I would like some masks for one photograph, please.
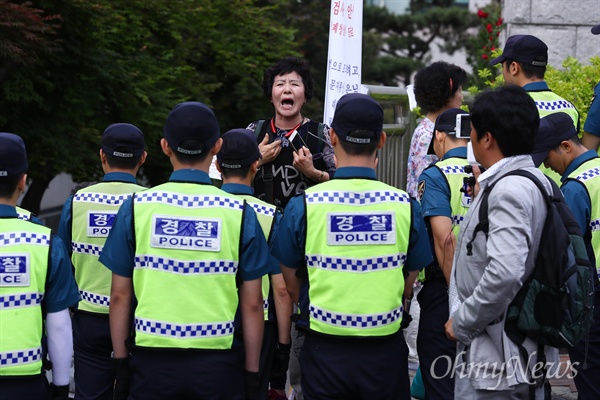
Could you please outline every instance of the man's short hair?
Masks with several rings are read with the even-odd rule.
[[[488,131],[495,139],[504,157],[528,154],[532,153],[540,119],[538,110],[533,99],[523,88],[515,85],[508,85],[492,91],[484,91],[477,96],[470,109],[471,121],[480,141]]]
[[[314,86],[313,79],[311,74],[309,62],[307,60],[292,56],[282,58],[276,63],[265,70],[263,80],[263,89],[265,96],[270,100],[272,96],[272,88],[276,77],[284,74],[288,74],[295,71],[302,79],[304,87],[304,95],[306,100],[310,100],[313,96]]]
[[[527,64],[514,60],[509,59],[505,59],[503,63],[503,67],[508,71],[509,67],[513,61],[519,64],[522,71],[525,77],[529,79],[535,78],[536,79],[544,79],[545,74],[546,70],[546,66],[536,66]]]
[[[117,169],[134,170],[137,166],[142,156],[140,155],[133,158],[125,158],[106,154],[106,159],[108,164],[110,168]]]
[[[6,199],[11,198],[14,194],[16,190],[18,184],[22,177],[23,177],[24,173],[21,173],[17,175],[6,176],[0,177],[0,198]]]
[[[364,155],[370,155],[374,153],[377,149],[379,143],[378,139],[377,141],[372,140],[369,142],[364,144],[360,143],[349,142],[345,140],[339,140],[340,144],[343,150],[349,155],[357,156]],[[373,132],[369,130],[354,130],[349,133],[355,138],[373,138]]]

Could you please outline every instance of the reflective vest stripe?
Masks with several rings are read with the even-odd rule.
[[[131,197],[131,193],[121,194],[94,193],[92,192],[78,192],[73,197],[73,202],[77,202],[92,203],[119,206],[126,200]]]
[[[576,109],[569,101],[562,99],[560,100],[548,101],[536,100],[535,103],[538,109],[542,110],[551,111],[558,111],[568,109]]]
[[[42,293],[36,292],[32,292],[30,293],[23,293],[8,295],[0,296],[0,309],[4,309],[19,308],[27,307],[36,306],[40,304],[44,296]]]
[[[268,299],[263,299],[263,310],[268,310],[269,304]]]
[[[8,352],[0,352],[0,367],[14,366],[18,365],[22,365],[34,363],[41,361],[42,350],[41,346],[33,348],[20,350],[15,350]]]
[[[464,165],[444,165],[446,166],[441,166],[439,167],[442,172],[446,175],[454,174],[458,174],[465,175],[464,169]]]
[[[136,331],[148,334],[176,338],[184,338],[213,337],[232,335],[234,331],[234,326],[233,321],[218,322],[199,324],[179,324],[170,322],[158,321],[136,317],[135,320]]]
[[[408,194],[389,191],[369,191],[357,193],[356,192],[332,191],[322,191],[324,192],[306,193],[306,199],[307,203],[347,204],[356,206],[378,204],[389,202],[393,202],[410,203],[410,198]]]
[[[102,251],[103,246],[101,246],[85,243],[72,242],[72,253],[92,255],[98,257],[99,257]]]
[[[145,268],[154,269],[158,269],[166,272],[170,272],[176,274],[236,274],[238,269],[238,262],[229,260],[194,260],[186,261],[151,255],[137,255],[135,258],[135,269],[141,269]]]
[[[79,292],[81,296],[82,301],[85,301],[93,304],[99,306],[105,307],[109,307],[110,305],[110,297],[95,293],[90,292],[88,291],[80,290]]]
[[[598,220],[594,220],[590,221],[590,225],[591,231],[596,231],[600,230],[600,219],[596,219]]]
[[[309,308],[312,319],[313,318],[324,323],[335,326],[369,329],[389,325],[397,321],[402,316],[403,308],[402,306],[381,314],[341,314],[318,307],[311,304]]]
[[[464,215],[453,215],[452,218],[452,223],[453,227],[456,226],[460,226],[460,225],[464,220]]]
[[[35,245],[50,246],[50,236],[46,234],[35,233],[31,232],[11,232],[9,233],[0,233],[0,246],[21,245]]]
[[[256,213],[264,215],[268,217],[274,217],[276,209],[275,207],[268,207],[261,204],[255,203],[250,200],[247,200],[248,204],[252,206]]]
[[[136,194],[136,203],[157,203],[186,208],[193,208],[220,207],[230,209],[243,210],[243,200],[212,195],[202,195],[204,196],[164,192],[144,192]]]
[[[600,167],[595,167],[597,168],[592,168],[583,172],[578,175],[573,178],[575,179],[584,182],[591,178],[600,177]]]
[[[398,253],[393,255],[376,257],[376,258],[357,259],[336,257],[312,254],[306,256],[307,267],[312,268],[317,268],[325,270],[353,272],[361,273],[374,271],[387,270],[403,267],[406,260],[407,255]]]

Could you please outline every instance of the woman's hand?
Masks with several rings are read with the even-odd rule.
[[[305,145],[293,153],[293,166],[307,177],[312,180],[318,181],[321,175],[321,171],[317,170],[314,166],[312,156],[309,149]]]
[[[277,140],[270,144],[268,143],[269,139],[269,135],[265,133],[265,136],[261,143],[258,145],[262,158],[259,162],[259,167],[272,161],[276,159],[279,154],[281,150],[281,141]]]

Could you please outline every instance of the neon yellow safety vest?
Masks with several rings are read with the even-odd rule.
[[[50,248],[51,232],[49,228],[16,218],[0,219],[0,376],[27,376],[41,373],[42,365],[42,350],[41,345],[43,320],[41,304],[44,296]]]
[[[460,225],[463,221],[472,201],[472,197],[460,191],[464,183],[464,178],[470,176],[464,172],[464,167],[470,164],[465,158],[457,157],[451,157],[437,162],[430,168],[438,168],[446,180],[450,193],[450,202],[452,226],[452,231],[457,239],[460,231]],[[425,281],[425,271],[424,269],[419,272],[418,280],[422,282]]]
[[[230,349],[233,341],[234,319],[238,305],[236,278],[238,270],[244,200],[207,184],[169,182],[133,195],[133,207],[135,242],[135,263],[133,275],[133,287],[138,304],[135,311],[136,344],[140,346],[162,348]]]
[[[342,336],[366,336],[375,337],[391,335],[399,331],[402,318],[402,299],[404,287],[403,267],[407,256],[411,223],[411,208],[409,195],[405,192],[375,180],[361,179],[335,179],[307,189],[305,193],[307,224],[306,249],[309,289],[309,321],[311,330],[326,334]]]
[[[124,182],[102,182],[79,190],[72,198],[72,222],[71,226],[72,236],[71,246],[72,252],[71,258],[75,271],[75,277],[81,297],[78,309],[84,311],[108,315],[112,275],[111,271],[99,262],[98,259],[109,233],[116,215],[121,204],[135,192],[146,188],[135,184]]]
[[[451,193],[450,202],[452,217],[452,231],[457,239],[460,231],[460,225],[463,221],[472,201],[471,197],[459,190],[463,187],[464,178],[470,176],[464,172],[464,167],[470,164],[465,158],[456,157],[452,157],[437,162],[435,165],[442,173],[446,180]]]
[[[540,118],[558,112],[563,112],[568,114],[572,119],[575,127],[578,131],[579,125],[579,113],[573,104],[550,90],[545,90],[541,91],[528,91],[528,93],[534,100],[539,113]],[[547,168],[542,164],[538,167],[542,172],[556,182],[560,186],[561,184],[560,175],[549,168]]]
[[[600,158],[596,157],[583,163],[574,171],[567,178],[576,180],[582,183],[585,187],[589,196],[591,204],[590,226],[591,234],[591,242],[595,257],[596,267],[600,275]]]
[[[31,217],[31,212],[25,209],[18,207],[16,207],[16,211],[19,219],[27,221],[29,221]]]
[[[253,196],[249,195],[240,195],[240,197],[244,198],[249,205],[255,210],[259,223],[267,241],[269,240],[275,217],[276,207]],[[268,320],[269,308],[269,297],[270,285],[269,276],[268,274],[262,277],[263,313],[264,311],[264,321]]]

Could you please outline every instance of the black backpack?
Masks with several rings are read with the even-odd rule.
[[[533,272],[526,280],[507,310],[505,332],[510,339],[520,346],[527,336],[540,344],[559,348],[570,347],[574,345],[586,336],[593,321],[594,295],[593,268],[588,258],[580,227],[566,203],[558,186],[549,178],[554,193],[550,196],[540,181],[530,172],[523,170],[516,170],[508,173],[489,186],[483,191],[479,215],[479,221],[467,246],[469,250],[478,231],[483,231],[487,238],[489,226],[488,214],[488,197],[495,184],[504,177],[514,175],[526,177],[533,181],[544,195],[548,210]]]

